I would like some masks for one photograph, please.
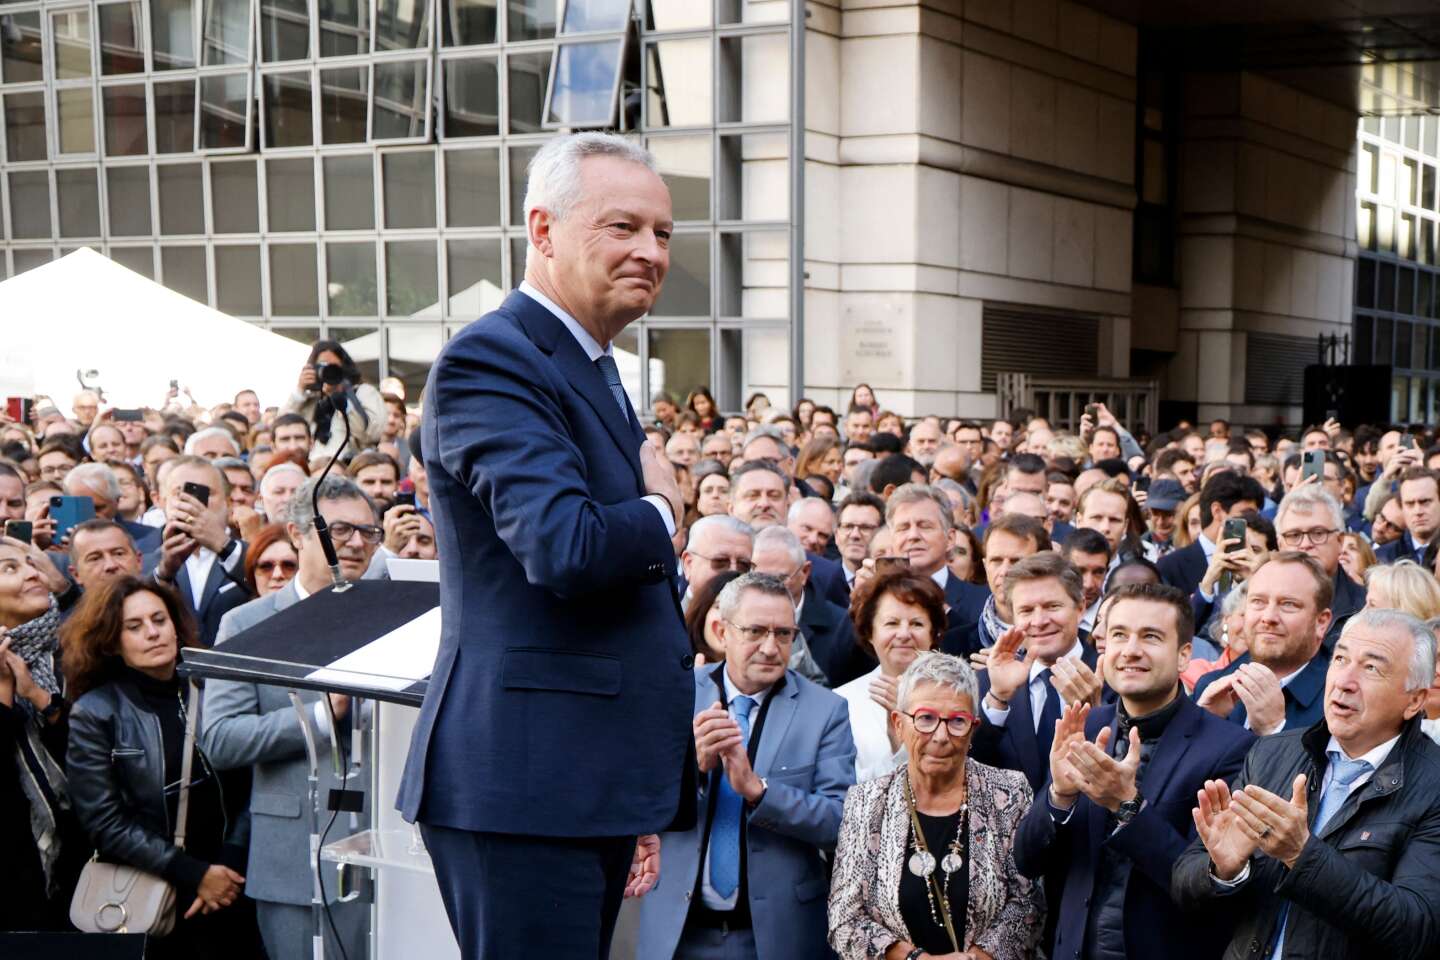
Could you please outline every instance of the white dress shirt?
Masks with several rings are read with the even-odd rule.
[[[701,897],[705,905],[715,911],[732,911],[738,903],[739,887],[728,897],[723,897],[711,886],[709,849],[708,844],[702,864]],[[752,694],[745,694],[736,687],[722,664],[721,668],[727,704],[731,718],[735,720],[735,713],[732,706],[738,696],[749,696],[755,703],[749,714],[750,729],[752,736],[759,718],[760,711],[771,691],[771,686]],[[719,774],[722,777],[726,776],[722,763]]]
[[[607,344],[603,346],[574,318],[526,281],[522,281],[518,289],[554,315],[574,337],[592,365],[601,355],[613,357],[613,344]],[[667,500],[657,493],[642,498],[652,504],[660,515],[669,536],[673,538],[676,532],[677,517],[673,516],[673,511]],[[635,416],[632,408],[630,416]]]
[[[1037,658],[1031,665],[1027,687],[1032,710],[1032,720],[1038,734],[1041,715],[1047,694],[1046,687],[1048,679],[1041,679],[1041,673],[1048,668]],[[989,696],[982,700],[982,709],[992,724],[1003,727],[1008,719],[1010,708],[998,709],[991,706]],[[1073,646],[1064,656],[1081,659],[1084,649],[1083,645],[1077,638]],[[1061,696],[1062,705],[1065,699]]]

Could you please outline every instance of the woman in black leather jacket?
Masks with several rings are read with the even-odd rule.
[[[226,811],[224,786],[196,745],[191,781],[185,850],[173,846],[186,719],[185,685],[175,672],[179,647],[195,645],[195,626],[180,598],[168,588],[127,575],[87,591],[60,633],[67,691],[72,697],[67,769],[75,809],[101,859],[133,866],[166,879],[176,890],[178,919],[172,935],[152,943],[152,954],[164,957],[255,957],[258,953],[254,924],[243,908],[243,846],[235,830],[241,819],[237,812]]]

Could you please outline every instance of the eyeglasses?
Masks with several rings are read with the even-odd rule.
[[[1335,529],[1319,528],[1314,529],[1295,531],[1287,531],[1278,535],[1280,540],[1290,547],[1300,547],[1306,539],[1316,546],[1324,545],[1333,536],[1341,532]]]
[[[752,560],[747,557],[737,557],[707,556],[694,551],[689,551],[692,555],[708,561],[713,572],[720,572],[731,570],[746,573],[752,570],[754,565]]]
[[[282,572],[290,574],[294,574],[298,569],[298,563],[291,560],[280,560],[278,561],[261,561],[256,564],[256,570],[267,575],[271,574],[278,569]]]
[[[340,521],[329,524],[328,528],[332,536],[333,541],[337,543],[344,543],[350,540],[357,531],[365,542],[375,544],[382,542],[384,535],[383,527],[373,525],[358,525]]]
[[[775,627],[756,625],[743,625],[727,621],[741,633],[749,642],[759,643],[772,634],[779,643],[791,643],[798,632],[798,628],[788,627]]]
[[[868,535],[873,533],[880,528],[878,524],[840,523],[837,529],[839,533],[845,534],[859,532]]]
[[[900,712],[910,718],[917,732],[923,735],[933,734],[938,728],[942,719],[945,721],[947,732],[951,737],[964,737],[977,724],[977,717],[970,713],[959,711],[943,716],[934,711],[921,709],[914,713]]]

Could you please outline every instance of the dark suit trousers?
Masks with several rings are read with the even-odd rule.
[[[637,838],[554,838],[467,831],[421,824],[421,831],[435,868],[440,890],[463,960],[496,960],[525,956],[607,960]]]

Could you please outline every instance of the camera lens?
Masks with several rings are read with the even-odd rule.
[[[328,363],[317,363],[316,368],[317,377],[322,384],[337,386],[344,382],[344,372],[340,364]]]

